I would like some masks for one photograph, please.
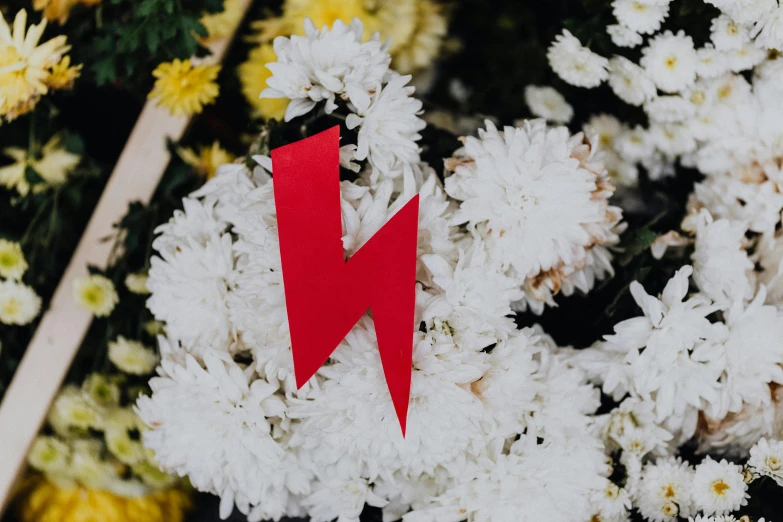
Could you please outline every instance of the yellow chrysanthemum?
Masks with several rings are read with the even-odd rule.
[[[4,239],[0,239],[0,276],[7,279],[20,280],[28,268],[23,252],[19,243],[9,241]]]
[[[56,90],[71,89],[75,81],[79,77],[82,68],[82,64],[71,66],[70,56],[65,56],[59,63],[53,66],[46,82],[49,87]]]
[[[146,496],[135,498],[126,498],[106,492],[81,488],[61,488],[42,478],[35,478],[24,491],[19,503],[20,521],[25,522],[180,522],[184,519],[184,512],[192,506],[188,494],[176,489],[163,490]]]
[[[154,86],[149,95],[150,99],[158,98],[158,105],[167,108],[173,115],[177,116],[198,114],[202,111],[204,106],[214,102],[220,92],[216,80],[220,69],[220,65],[193,65],[191,61],[175,59],[171,62],[162,63],[153,71],[153,75],[156,79]]]
[[[260,93],[267,87],[267,81],[272,75],[271,71],[267,69],[266,64],[277,61],[277,57],[271,44],[263,44],[251,51],[247,60],[239,66],[238,71],[243,93],[253,111],[253,116],[258,118],[282,120],[290,101],[286,98],[264,99],[259,98]]]
[[[202,43],[204,43],[229,36],[239,24],[242,18],[243,10],[243,4],[241,0],[224,0],[223,11],[213,14],[205,14],[200,20],[201,24],[206,28],[208,35],[206,38],[202,39]]]
[[[61,144],[61,139],[60,135],[54,135],[42,148],[40,158],[30,159],[28,155],[28,150],[17,147],[9,147],[3,150],[4,154],[15,161],[11,164],[0,168],[0,186],[4,186],[9,189],[15,189],[22,196],[27,195],[31,189],[41,190],[47,187],[61,184],[65,182],[69,174],[77,167],[81,160],[80,156],[66,150]],[[25,168],[30,165],[45,182],[32,188],[25,177]]]
[[[33,8],[37,11],[43,10],[43,17],[50,21],[56,21],[62,25],[66,22],[72,8],[79,4],[90,6],[98,4],[102,0],[33,0]]]
[[[68,49],[65,36],[58,36],[38,45],[40,39],[46,26],[46,19],[37,25],[32,25],[27,30],[27,14],[25,9],[18,11],[14,21],[12,30],[0,12],[0,116],[10,120],[32,109],[40,97],[48,92],[46,81],[50,73],[50,69],[57,64]]]
[[[439,5],[430,0],[418,0],[417,5],[417,10],[415,28],[412,35],[392,51],[393,68],[402,74],[407,74],[427,66],[438,56],[444,38],[447,32],[447,21]]]
[[[219,142],[215,141],[211,146],[200,146],[197,151],[190,148],[184,148],[179,150],[179,155],[183,161],[194,168],[200,176],[210,179],[214,177],[217,169],[221,165],[233,162],[235,158],[232,154],[221,147]]]
[[[112,281],[105,277],[100,275],[93,275],[75,280],[73,286],[74,298],[81,307],[91,312],[97,317],[105,317],[109,315],[119,301],[118,295]]]

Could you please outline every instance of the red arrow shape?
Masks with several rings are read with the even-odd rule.
[[[414,327],[416,262],[418,231],[418,194],[398,212],[346,262],[342,241],[339,168],[339,126],[272,151],[274,189],[285,295],[297,386],[301,387],[313,376],[366,311],[372,309],[384,375],[404,436],[410,392]]]

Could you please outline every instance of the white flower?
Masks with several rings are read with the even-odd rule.
[[[615,24],[607,26],[607,32],[610,36],[614,44],[620,47],[634,48],[643,42],[643,37],[637,32],[629,28],[619,24]]]
[[[109,343],[108,348],[108,355],[109,359],[117,368],[126,373],[137,375],[145,375],[151,373],[157,364],[158,360],[157,354],[151,349],[137,341],[129,340],[121,336],[114,341]]]
[[[674,521],[681,517],[689,517],[693,512],[691,490],[694,472],[687,464],[673,458],[660,459],[654,464],[648,464],[644,467],[635,500],[635,505],[645,519],[654,522],[665,522]]]
[[[747,464],[750,470],[755,474],[772,478],[779,486],[783,487],[783,442],[775,440],[767,440],[763,438],[750,449],[750,457]]]
[[[620,448],[625,451],[635,453],[641,458],[651,451],[658,455],[666,455],[668,451],[668,443],[673,437],[671,433],[657,424],[655,418],[654,403],[629,396],[617,407],[607,414],[599,418],[597,423],[608,450]],[[581,365],[587,369],[591,367],[591,354],[582,352],[577,356]]]
[[[675,123],[653,123],[649,130],[650,137],[656,148],[668,158],[672,158],[684,154],[693,152],[697,149],[697,144],[690,129],[686,125]],[[652,173],[651,179],[658,179]]]
[[[547,56],[550,65],[554,72],[568,83],[577,86],[589,88],[598,87],[608,76],[607,69],[609,60],[594,53],[582,45],[579,40],[568,31],[564,29],[562,35],[557,35],[555,40],[548,49]]]
[[[591,506],[596,515],[593,519],[609,522],[627,522],[632,505],[627,491],[607,479],[604,488],[595,490],[591,496]]]
[[[350,130],[360,126],[358,133],[358,145],[354,157],[359,160],[369,159],[370,164],[385,177],[392,177],[395,171],[400,172],[404,166],[419,161],[417,141],[422,137],[418,134],[427,124],[417,115],[421,112],[422,102],[412,97],[415,88],[406,85],[412,76],[395,76],[382,89],[379,83],[376,91],[366,103],[354,102],[358,114],[350,114],[345,121]]]
[[[729,16],[733,20],[741,24],[751,24],[759,20],[767,13],[774,9],[777,4],[777,0],[707,0],[707,2],[714,5]]]
[[[547,86],[540,86],[528,85],[524,92],[525,102],[533,115],[557,123],[569,123],[573,115],[573,108],[558,91],[551,87]]]
[[[728,51],[726,54],[731,71],[735,72],[739,72],[751,69],[763,62],[767,55],[766,50],[757,46],[752,43],[746,43],[741,49]]]
[[[609,62],[609,74],[608,83],[616,95],[624,101],[632,105],[641,105],[656,96],[656,89],[654,83],[645,70],[626,58],[619,56],[615,56]]]
[[[0,277],[8,279],[18,280],[22,278],[28,267],[27,263],[19,243],[12,242],[5,239],[0,239]]]
[[[286,511],[290,493],[307,493],[309,489],[307,474],[296,464],[294,455],[286,452],[272,437],[272,419],[283,414],[286,405],[274,393],[275,387],[259,379],[250,381],[251,371],[244,370],[224,355],[206,351],[203,357],[206,368],[202,367],[192,356],[187,356],[184,366],[164,359],[160,377],[153,378],[150,383],[153,393],[151,397],[142,396],[135,407],[138,415],[152,430],[144,431],[144,445],[155,453],[155,459],[166,470],[187,476],[198,490],[220,495],[221,499],[220,513],[223,519],[229,515],[235,503],[247,515],[251,507],[259,506],[260,512],[253,515],[253,519],[280,518]]]
[[[651,120],[664,123],[679,122],[690,119],[694,116],[696,109],[692,103],[679,95],[666,95],[657,97],[645,104],[644,110],[648,115]]]
[[[723,515],[739,510],[742,506],[747,505],[747,485],[744,480],[741,466],[724,461],[717,462],[708,457],[697,466],[694,474],[691,491],[694,504],[697,510],[703,511],[705,515]]]
[[[649,157],[653,154],[654,146],[647,131],[638,125],[632,129],[626,129],[616,138],[615,148],[622,158],[628,161],[637,162]]]
[[[116,305],[119,301],[119,297],[112,281],[106,277],[98,274],[95,274],[74,280],[73,287],[73,292],[74,298],[77,304],[97,317],[106,317],[110,315]]]
[[[764,15],[761,19],[757,21],[753,29],[752,34],[755,44],[766,49],[774,49],[779,51],[783,50],[783,5],[779,5]]]
[[[340,461],[334,466],[329,466],[316,470],[316,479],[312,485],[312,491],[302,502],[313,522],[330,522],[334,520],[341,522],[358,522],[366,503],[374,507],[384,507],[388,502],[374,493],[367,480],[360,477],[361,474],[350,461]]]
[[[711,40],[717,50],[724,51],[735,49],[741,49],[745,43],[749,41],[749,36],[746,28],[726,15],[722,14],[711,21]]]
[[[102,430],[103,426],[103,417],[101,408],[87,399],[80,389],[72,385],[67,385],[62,389],[52,405],[48,420],[58,434],[66,437],[72,429],[81,430],[91,429]]]
[[[34,442],[28,453],[27,458],[28,463],[35,469],[46,473],[53,472],[55,473],[67,470],[71,452],[69,445],[55,437],[39,435]]]
[[[148,275],[141,273],[136,274],[128,274],[125,280],[125,284],[129,291],[136,294],[143,295],[149,294],[149,290],[147,289],[147,285]]]
[[[668,13],[669,7],[668,3],[653,4],[637,0],[615,0],[612,2],[613,12],[620,24],[638,33],[647,34],[651,34],[659,30]]]
[[[701,78],[713,78],[718,77],[726,73],[730,68],[729,60],[725,52],[719,51],[708,44],[696,51],[697,56],[696,69],[697,75]]]
[[[696,77],[696,64],[697,60],[693,40],[682,31],[675,35],[669,30],[652,38],[647,47],[643,49],[641,64],[658,87],[663,91],[671,93],[681,91],[694,84]]]
[[[623,129],[622,123],[615,117],[607,114],[600,114],[591,117],[583,128],[584,133],[589,136],[594,132],[597,136],[597,145],[600,151],[613,150],[616,138],[622,133]]]
[[[39,314],[41,307],[41,298],[37,295],[33,289],[25,285],[11,280],[0,281],[0,322],[9,325],[24,325],[28,324]]]
[[[311,111],[319,101],[326,100],[326,111],[330,113],[336,108],[335,98],[339,95],[362,107],[369,105],[370,95],[387,76],[390,59],[385,46],[380,43],[378,35],[363,43],[363,24],[356,17],[349,26],[337,19],[330,30],[326,26],[319,32],[308,18],[305,22],[305,36],[277,37],[273,43],[277,61],[266,65],[273,75],[266,81],[268,86],[261,94],[261,98],[287,98],[292,100],[286,111],[285,122]]]

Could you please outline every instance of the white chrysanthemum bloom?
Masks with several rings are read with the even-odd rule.
[[[747,464],[752,473],[759,476],[766,476],[772,478],[779,486],[783,487],[783,442],[775,440],[767,440],[762,437],[750,450],[750,457]]]
[[[623,131],[623,124],[616,117],[606,114],[599,114],[590,117],[587,123],[583,126],[583,130],[587,136],[597,135],[597,141],[596,146],[600,152],[614,149],[616,139]]]
[[[656,95],[656,90],[654,82],[643,68],[624,57],[616,56],[609,61],[609,72],[608,83],[616,95],[625,102],[634,105],[642,105],[647,101],[653,99]]]
[[[308,18],[305,22],[305,36],[277,37],[274,41],[274,50],[278,60],[266,66],[273,74],[267,81],[268,86],[261,94],[261,98],[287,98],[291,100],[286,111],[285,122],[311,111],[319,101],[326,101],[326,112],[331,113],[337,106],[334,99],[338,96],[348,100],[358,106],[369,106],[371,93],[387,76],[391,59],[386,45],[381,44],[378,33],[363,43],[364,28],[361,21],[356,17],[349,26],[337,19],[330,30],[326,25],[319,31]]]
[[[652,38],[647,47],[643,49],[643,54],[640,64],[647,72],[660,90],[670,93],[679,92],[694,84],[696,77],[696,65],[697,59],[692,38],[680,30],[676,35],[669,30]]]
[[[32,445],[27,456],[27,461],[34,469],[47,473],[56,473],[66,471],[69,463],[71,451],[69,445],[55,437],[39,435]]]
[[[620,24],[615,24],[607,26],[607,32],[610,36],[614,44],[620,47],[632,48],[640,45],[643,41],[643,37],[637,32]]]
[[[724,219],[714,220],[705,208],[696,218],[696,233],[695,248],[691,257],[694,269],[694,282],[705,295],[718,304],[727,306],[737,301],[748,300],[753,296],[755,284],[753,273],[754,265],[744,248],[746,227],[743,223]]]
[[[711,40],[717,50],[724,51],[737,49],[741,49],[750,38],[746,27],[732,20],[729,16],[722,14],[711,21]]]
[[[752,34],[756,45],[766,49],[783,50],[783,5],[778,4],[775,8],[768,12],[760,19],[756,23],[753,29]]]
[[[555,40],[550,46],[547,52],[547,56],[550,66],[557,75],[568,83],[576,86],[590,88],[596,87],[608,78],[608,60],[598,55],[582,45],[579,40],[568,31],[564,29],[562,35],[557,35]]]
[[[573,116],[573,108],[557,90],[548,86],[539,86],[529,85],[525,88],[524,95],[525,101],[532,114],[537,117],[543,118],[551,122],[564,124],[570,122]]]
[[[384,507],[389,503],[381,497],[375,494],[367,479],[361,478],[361,473],[351,461],[339,461],[336,465],[315,470],[316,477],[312,484],[312,492],[301,501],[306,510],[312,522],[330,522],[334,520],[341,522],[357,522],[366,504],[375,507]]]
[[[621,211],[607,202],[614,189],[605,179],[603,165],[592,161],[593,149],[581,133],[571,137],[565,127],[548,128],[543,120],[530,120],[518,128],[507,127],[501,132],[489,121],[486,130],[479,130],[479,138],[467,137],[464,145],[446,165],[455,172],[445,180],[446,193],[462,202],[453,219],[454,224],[465,223],[483,239],[492,259],[524,286],[526,297],[522,307],[530,306],[539,314],[546,303],[553,304],[552,295],[560,291],[569,296],[577,289],[585,293],[600,279],[612,273],[611,256],[607,248],[617,243]]]
[[[629,513],[632,507],[631,500],[627,491],[606,479],[604,487],[597,489],[592,493],[590,501],[592,510],[594,514],[591,520],[599,520],[602,522],[627,522],[629,519]]]
[[[753,43],[746,43],[741,49],[728,51],[726,53],[730,70],[736,73],[749,70],[760,64],[765,60],[767,53],[765,49],[759,47]]]
[[[618,406],[608,413],[596,418],[596,425],[608,450],[620,449],[627,451],[638,453],[641,459],[650,451],[660,456],[666,456],[669,442],[673,437],[671,433],[657,424],[655,415],[654,404],[650,401],[645,401],[632,397],[628,397]],[[576,355],[581,367],[590,368],[590,357],[583,358],[585,354]],[[639,446],[633,443],[640,439],[644,441],[643,445]]]
[[[687,517],[694,513],[691,492],[694,470],[686,463],[672,457],[664,459],[658,459],[655,464],[647,464],[643,470],[634,501],[635,506],[646,520],[654,522],[674,522],[680,517]]]
[[[593,491],[605,484],[605,458],[598,444],[588,436],[576,443],[568,444],[546,443],[536,444],[534,439],[524,437],[513,445],[510,454],[502,453],[496,449],[480,459],[472,471],[456,478],[457,484],[433,500],[430,506],[415,510],[403,517],[404,522],[434,522],[470,520],[477,522],[508,522],[524,520],[535,520],[543,522],[559,522],[585,520],[585,515],[591,511],[591,498]]]
[[[708,3],[714,5],[732,19],[741,24],[752,24],[760,19],[767,13],[773,10],[777,4],[777,0],[707,0]]]
[[[49,413],[48,420],[58,434],[65,437],[70,434],[71,430],[84,430],[91,429],[102,430],[104,420],[101,408],[86,398],[80,389],[72,385],[67,385],[61,391],[53,403]]]
[[[649,130],[651,140],[655,146],[667,159],[671,159],[681,155],[694,152],[697,148],[697,143],[689,127],[683,124],[675,123],[661,123],[653,122]],[[657,176],[650,174],[651,179],[657,179]]]
[[[73,287],[73,292],[74,298],[77,304],[97,317],[106,317],[111,314],[116,305],[119,301],[119,297],[112,281],[104,276],[95,274],[74,280]]]
[[[286,513],[290,495],[308,493],[309,480],[306,472],[299,467],[295,455],[285,450],[272,436],[272,420],[284,415],[286,405],[275,393],[275,387],[260,379],[252,380],[253,368],[242,369],[225,354],[208,351],[203,354],[205,368],[189,355],[184,365],[163,359],[159,376],[149,381],[153,392],[151,397],[143,396],[137,401],[136,410],[140,418],[153,429],[144,432],[144,445],[155,453],[155,459],[165,470],[187,476],[198,490],[221,496],[220,517],[226,519],[235,505],[247,515],[252,507],[258,506],[262,510],[253,514],[253,519],[271,518],[278,519]]]
[[[143,273],[137,273],[135,274],[129,274],[126,276],[125,283],[126,288],[131,292],[135,294],[142,295],[146,295],[150,293],[147,287],[148,275]]]
[[[631,162],[638,162],[650,157],[654,151],[654,146],[650,138],[648,131],[638,125],[631,129],[625,129],[617,138],[615,144],[615,148],[622,158]]]
[[[427,124],[419,117],[422,107],[422,102],[413,97],[414,87],[405,85],[410,81],[411,76],[394,75],[384,87],[378,84],[372,97],[361,101],[353,101],[357,114],[349,114],[345,123],[350,130],[358,127],[358,142],[355,158],[359,160],[367,159],[373,168],[374,176],[392,177],[399,176],[404,166],[419,162],[419,148],[416,142],[422,137],[419,133]]]
[[[606,393],[613,394],[618,399],[628,392],[655,401],[656,422],[665,422],[667,429],[680,433],[686,438],[695,430],[696,414],[705,404],[718,399],[718,378],[724,369],[725,361],[714,344],[725,337],[725,325],[713,324],[705,318],[717,309],[709,299],[698,294],[684,301],[688,291],[688,279],[692,270],[689,265],[680,269],[667,284],[660,299],[648,295],[637,281],[631,284],[631,293],[645,315],[624,321],[615,325],[615,334],[606,337],[606,341],[597,348],[607,354],[624,354],[623,358],[607,359],[603,386]]]
[[[166,251],[171,254],[176,254],[183,246],[187,246],[190,241],[195,241],[204,247],[213,235],[222,233],[227,225],[224,221],[217,218],[214,201],[204,204],[196,199],[189,197],[182,199],[183,210],[175,210],[172,217],[169,221],[158,226],[154,232],[159,235],[155,240],[153,246],[159,252]]]
[[[134,375],[146,375],[152,373],[158,362],[158,357],[154,350],[145,346],[141,342],[130,340],[120,336],[114,341],[109,343],[108,348],[108,358],[118,369],[126,373]]]
[[[659,30],[662,23],[668,15],[669,7],[668,3],[659,3],[655,4],[637,0],[614,0],[612,3],[613,13],[620,24],[638,33],[647,34],[651,34]]]
[[[738,510],[747,503],[748,496],[747,491],[747,485],[744,480],[741,466],[722,460],[718,462],[708,457],[696,467],[693,478],[691,492],[695,508],[707,515],[725,515]]]
[[[400,436],[400,428],[385,381],[372,320],[365,315],[332,355],[333,364],[322,368],[319,373],[324,377],[320,393],[308,400],[293,400],[288,411],[290,417],[303,419],[292,434],[290,445],[308,452],[316,469],[329,466],[345,459],[357,462],[370,479],[399,471],[409,475],[432,474],[441,467],[454,476],[465,472],[469,457],[480,454],[492,429],[492,420],[485,406],[470,388],[487,372],[489,355],[481,351],[481,347],[457,346],[448,335],[435,332],[415,334],[412,376],[406,435],[404,439]]]
[[[663,95],[655,98],[645,104],[644,109],[651,120],[664,123],[682,122],[688,120],[694,116],[696,112],[696,108],[692,102],[679,95]]]
[[[157,319],[166,322],[168,334],[184,342],[190,352],[198,354],[207,349],[227,346],[230,342],[232,333],[226,296],[235,277],[232,237],[228,234],[214,234],[203,244],[189,237],[172,252],[157,244],[153,245],[161,255],[152,257],[147,285],[152,295],[147,302],[147,306]]]
[[[28,266],[19,243],[12,242],[5,239],[0,239],[0,276],[7,279],[20,280],[26,271]]]
[[[39,314],[41,307],[41,299],[31,287],[12,280],[0,281],[0,323],[11,325],[25,325],[30,323]]]
[[[729,61],[725,53],[716,49],[709,44],[704,47],[697,49],[696,54],[697,58],[696,65],[696,73],[701,78],[714,78],[722,75],[729,71],[730,67]]]

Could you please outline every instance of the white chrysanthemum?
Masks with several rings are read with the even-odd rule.
[[[136,375],[144,375],[152,373],[158,362],[158,358],[155,351],[145,346],[141,342],[130,340],[120,336],[114,341],[109,343],[108,348],[108,355],[109,359],[117,368],[126,373]]]
[[[624,101],[632,105],[641,105],[656,96],[656,90],[655,85],[645,70],[626,58],[619,56],[615,56],[609,62],[609,74],[608,83],[616,95]]]
[[[783,5],[778,4],[775,8],[768,12],[760,19],[756,23],[753,29],[752,34],[756,45],[766,49],[774,49],[779,51],[783,51]]]
[[[111,314],[119,300],[119,297],[112,281],[106,277],[98,274],[95,274],[74,280],[73,285],[73,291],[74,299],[78,305],[87,310],[97,317],[106,317]]]
[[[676,123],[653,123],[649,130],[650,137],[656,148],[668,159],[670,159],[683,154],[687,154],[695,151],[697,147],[696,141],[689,127],[685,125]],[[650,174],[651,179],[658,179],[652,174]]]
[[[675,35],[669,30],[651,39],[647,47],[643,49],[643,55],[640,63],[651,77],[659,89],[670,93],[679,92],[694,84],[696,77],[696,65],[697,59],[694,47],[693,40],[682,31]]]
[[[142,295],[146,295],[150,293],[147,287],[148,275],[143,273],[137,273],[135,274],[129,274],[126,276],[125,283],[126,288],[131,292],[135,294]]]
[[[418,116],[422,108],[422,102],[412,97],[415,88],[406,85],[412,77],[395,75],[384,88],[378,84],[376,92],[364,103],[353,101],[358,113],[347,115],[346,124],[350,130],[359,126],[357,149],[354,156],[359,160],[368,159],[374,170],[379,172],[383,177],[392,177],[401,173],[403,166],[419,162],[419,149],[416,142],[422,137],[418,134],[427,124]]]
[[[549,63],[554,72],[568,83],[577,86],[589,88],[598,87],[608,76],[608,60],[598,55],[582,45],[578,39],[564,29],[562,35],[557,35],[555,40],[548,49],[547,56]]]
[[[628,492],[623,488],[619,487],[607,479],[604,487],[595,490],[592,494],[590,499],[592,511],[594,515],[591,520],[599,520],[602,522],[627,522],[632,505]]]
[[[725,53],[714,48],[709,43],[704,47],[697,49],[696,54],[697,58],[696,65],[696,69],[697,75],[701,78],[714,78],[722,75],[729,71],[730,67],[729,61]]]
[[[243,369],[224,354],[206,352],[203,356],[206,369],[189,355],[184,366],[164,359],[160,376],[150,380],[153,396],[140,398],[136,406],[137,415],[152,429],[144,432],[144,445],[155,453],[155,459],[165,470],[187,476],[197,489],[221,496],[221,517],[226,518],[236,504],[245,515],[256,505],[262,512],[254,512],[253,519],[271,518],[278,519],[286,512],[290,494],[308,493],[309,485],[307,474],[299,468],[294,455],[287,452],[272,436],[271,420],[285,414],[285,404],[275,393],[275,387],[262,380],[251,380],[252,369]]]
[[[779,486],[783,487],[783,442],[775,440],[767,440],[763,438],[750,449],[750,457],[747,464],[750,470],[755,474],[761,476],[766,476],[772,478]]]
[[[590,117],[587,123],[583,126],[583,130],[588,137],[594,133],[597,137],[597,148],[601,151],[613,150],[617,138],[623,131],[623,125],[616,117],[606,114],[599,114]]]
[[[493,260],[525,286],[527,302],[541,312],[545,301],[553,304],[552,295],[561,289],[567,296],[577,288],[586,293],[597,280],[611,272],[611,253],[597,248],[613,245],[618,241],[616,229],[620,219],[620,210],[607,204],[607,199],[614,190],[604,179],[602,166],[591,162],[592,149],[580,133],[571,138],[566,127],[548,128],[543,120],[525,121],[521,128],[506,127],[501,133],[490,121],[477,138],[467,137],[463,148],[447,164],[455,170],[446,180],[446,192],[462,203],[454,215],[454,224],[466,223],[483,238]]]
[[[729,16],[722,14],[711,21],[711,40],[717,50],[726,51],[734,49],[741,49],[745,43],[749,41],[749,36],[746,27],[732,20]]]
[[[647,131],[642,127],[638,125],[631,129],[625,129],[617,138],[615,144],[615,148],[622,158],[631,162],[638,162],[650,157],[654,151],[654,146]]]
[[[307,513],[313,522],[330,522],[334,520],[341,522],[357,522],[366,504],[375,507],[385,507],[388,502],[374,493],[367,479],[361,478],[361,474],[350,461],[339,461],[336,465],[315,470],[316,478],[313,483],[311,493],[302,500],[303,506],[307,509]]]
[[[28,266],[19,243],[12,242],[5,239],[0,239],[0,276],[7,279],[20,280],[26,271]]]
[[[752,69],[764,61],[767,55],[766,50],[757,46],[753,43],[747,43],[740,49],[727,51],[726,56],[728,60],[729,68],[734,72],[740,72]]]
[[[763,437],[775,437],[779,431],[778,426],[783,426],[783,408],[779,409],[779,405],[783,404],[783,388],[778,388],[772,394],[772,400],[757,407],[745,405],[740,413],[728,415],[721,421],[715,421],[705,418],[706,422],[700,425],[697,435],[699,442],[698,452],[703,453],[709,453],[729,456],[740,459],[747,458],[749,450]]]
[[[610,36],[614,44],[620,47],[632,48],[640,45],[643,41],[643,37],[637,32],[620,24],[615,24],[607,26],[607,32]]]
[[[751,299],[754,289],[753,273],[754,265],[744,248],[746,228],[743,223],[724,219],[714,220],[707,210],[703,210],[697,218],[695,248],[691,257],[694,269],[694,281],[702,292],[716,303],[728,305],[739,300]]]
[[[35,469],[47,473],[55,473],[67,470],[71,452],[69,445],[56,437],[46,436],[38,436],[31,447],[27,456],[27,462]]]
[[[718,462],[708,457],[697,466],[693,478],[691,491],[695,508],[707,515],[724,515],[738,510],[748,502],[747,485],[744,480],[741,466],[722,460]]]
[[[654,522],[674,522],[680,517],[689,517],[693,512],[691,490],[694,471],[687,464],[673,458],[660,459],[654,464],[648,464],[644,467],[634,504],[645,519]]]
[[[654,403],[629,396],[617,407],[610,412],[596,419],[596,424],[608,450],[621,449],[628,452],[638,453],[641,458],[651,451],[660,456],[667,455],[668,442],[673,438],[672,434],[657,424],[654,408]],[[576,355],[580,365],[589,371],[593,367],[589,353],[584,352]],[[645,442],[640,445],[636,443],[640,440]]]
[[[370,104],[371,92],[376,90],[379,83],[383,82],[389,71],[390,56],[377,35],[363,43],[364,28],[360,20],[356,17],[349,26],[337,19],[330,30],[326,25],[320,32],[308,18],[305,22],[305,36],[277,37],[274,42],[274,50],[278,61],[266,65],[273,75],[266,81],[268,86],[261,94],[261,98],[287,98],[291,100],[286,111],[285,120],[289,121],[310,111],[321,101],[326,101],[326,111],[330,113],[336,108],[335,97],[343,97],[356,105],[365,107]]]
[[[696,107],[688,100],[679,95],[666,95],[657,97],[645,104],[644,110],[652,121],[668,123],[685,121],[693,117],[696,111]]]
[[[72,385],[67,385],[61,391],[53,403],[49,413],[48,420],[58,434],[65,437],[70,434],[71,430],[84,430],[91,429],[102,430],[104,421],[101,408],[87,399],[80,389]]]
[[[668,15],[669,7],[668,3],[664,3],[654,4],[647,2],[636,0],[615,0],[612,2],[613,12],[620,24],[638,33],[647,34],[651,34],[659,30],[662,23]]]
[[[551,122],[564,124],[570,122],[573,116],[573,108],[559,92],[553,88],[548,86],[539,86],[529,85],[525,88],[524,95],[525,101],[532,114],[537,117],[543,118]]]
[[[0,322],[9,325],[24,325],[28,324],[39,314],[41,307],[41,299],[32,288],[12,280],[0,281]]]
[[[151,260],[151,266],[147,285],[152,295],[147,302],[148,307],[158,320],[166,322],[169,334],[183,342],[189,350],[199,355],[203,350],[228,346],[232,334],[226,298],[235,275],[231,235],[214,235],[203,245],[190,237],[173,252],[164,249],[159,251],[160,257],[154,256]]]

